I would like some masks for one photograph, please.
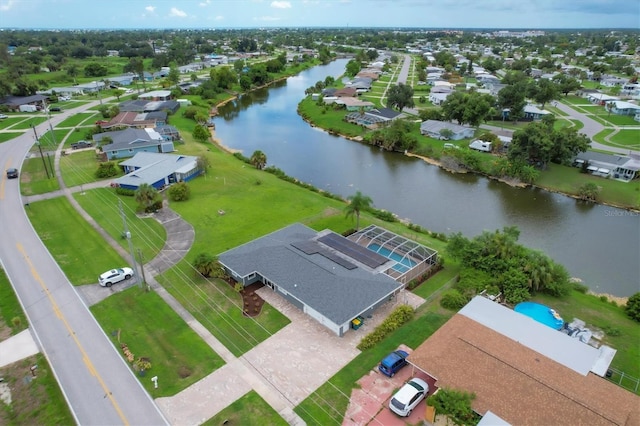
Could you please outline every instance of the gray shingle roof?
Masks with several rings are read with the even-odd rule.
[[[131,166],[139,168],[130,173],[115,180],[115,182],[121,185],[125,185],[138,186],[144,183],[152,184],[186,167],[192,169],[196,167],[197,157],[191,156],[178,155],[146,152],[139,152],[133,157],[119,164],[122,166]]]
[[[382,273],[375,273],[350,260],[359,267],[349,270],[319,254],[307,255],[290,244],[313,239],[319,234],[312,229],[297,223],[255,240],[220,254],[218,259],[221,263],[241,276],[246,276],[255,272],[268,279],[293,296],[337,324],[341,324],[354,318],[378,302],[388,297],[403,286]]]

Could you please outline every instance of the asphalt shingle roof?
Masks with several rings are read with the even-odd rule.
[[[354,318],[379,301],[385,299],[403,286],[385,274],[370,272],[356,262],[357,268],[349,270],[319,254],[308,255],[290,244],[310,240],[318,236],[317,232],[301,224],[297,223],[255,240],[220,254],[218,259],[221,263],[241,276],[247,276],[254,272],[268,279],[293,296],[335,323],[342,324]]]

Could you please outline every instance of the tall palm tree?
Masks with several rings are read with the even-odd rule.
[[[267,156],[260,150],[255,150],[250,159],[250,163],[256,167],[257,169],[262,170],[265,166],[267,162]]]
[[[372,203],[372,199],[368,196],[364,195],[358,190],[355,195],[348,197],[349,204],[345,208],[346,218],[355,215],[356,217],[356,230],[360,229],[359,228],[359,220],[361,211],[370,208]]]

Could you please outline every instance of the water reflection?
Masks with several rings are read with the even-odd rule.
[[[572,275],[580,277],[593,289],[621,295],[629,295],[640,290],[640,217],[626,214],[622,210],[578,202],[571,198],[537,189],[519,189],[473,174],[452,174],[419,159],[385,152],[373,147],[330,135],[305,123],[297,114],[297,104],[304,95],[304,90],[329,75],[336,77],[343,72],[346,61],[337,61],[327,66],[314,68],[269,90],[259,90],[220,109],[221,119],[216,120],[216,134],[227,146],[242,150],[248,156],[258,148],[267,154],[268,164],[281,168],[289,175],[347,198],[358,190],[372,197],[375,207],[394,212],[399,216],[433,231],[449,233],[459,231],[469,236],[515,224],[521,231],[520,241],[527,246],[544,251],[567,267]]]

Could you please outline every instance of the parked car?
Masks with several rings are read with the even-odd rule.
[[[399,370],[407,364],[406,358],[409,354],[407,352],[400,350],[396,350],[388,355],[382,360],[378,366],[379,371],[385,375],[389,377],[393,377]]]
[[[92,146],[92,143],[87,141],[82,141],[84,140],[71,144],[71,148],[75,150],[77,149],[88,148]]]
[[[61,110],[61,108],[59,107],[50,107],[49,110],[51,112],[60,112]]]
[[[99,276],[99,284],[104,287],[111,287],[111,285],[125,280],[131,278],[133,275],[133,269],[126,267],[123,268],[113,269],[104,273]]]
[[[8,116],[4,114],[0,114],[0,119],[4,119],[8,118]]]
[[[18,178],[19,174],[17,169],[15,168],[10,168],[6,170],[6,174],[8,179]]]
[[[423,380],[419,378],[411,378],[391,399],[389,404],[390,410],[402,417],[408,417],[412,411],[427,395],[429,388],[427,383]]]

